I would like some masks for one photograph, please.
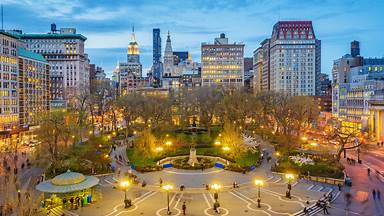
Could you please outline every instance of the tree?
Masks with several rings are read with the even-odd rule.
[[[135,120],[139,117],[141,112],[140,107],[142,107],[140,103],[141,103],[141,96],[135,93],[131,93],[119,98],[117,102],[117,107],[121,110],[122,114],[124,120],[126,125],[125,130],[125,134],[126,138],[128,137],[131,127],[131,126]]]
[[[344,153],[344,157],[346,157],[346,150],[358,148],[360,147],[362,143],[357,137],[359,133],[356,129],[349,128],[343,127],[340,124],[335,127],[334,127],[332,131],[328,136],[337,141],[338,148],[337,149],[336,158],[338,162],[341,158],[341,154]]]
[[[195,89],[192,93],[192,100],[197,102],[196,103],[197,107],[198,105],[198,111],[199,117],[201,124],[205,126],[208,131],[208,135],[209,133],[210,135],[212,122],[214,117],[218,117],[218,113],[219,105],[221,101],[223,96],[222,91],[216,88],[204,87],[200,87],[202,88]]]
[[[156,137],[154,136],[149,128],[145,128],[138,136],[136,140],[134,145],[135,147],[143,157],[152,157],[153,154],[152,154],[156,146]]]
[[[224,147],[229,147],[230,149],[230,154],[231,154],[235,157],[239,156],[243,153],[247,151],[247,147],[244,142],[244,141],[241,136],[241,134],[237,128],[233,126],[233,124],[227,121],[224,124],[223,131],[220,138],[221,142]]]
[[[52,164],[53,170],[55,170],[55,168],[58,164],[60,153],[62,152],[62,148],[59,145],[61,140],[67,129],[65,122],[66,120],[66,110],[54,110],[49,112],[43,113],[37,118],[39,118],[40,126],[37,131],[37,135],[42,144],[38,146],[38,152],[40,157],[47,155],[49,160]]]

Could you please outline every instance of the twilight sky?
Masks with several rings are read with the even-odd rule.
[[[4,5],[4,29],[20,29],[28,33],[45,33],[49,31],[51,23],[55,22],[58,27],[76,27],[77,31],[87,37],[86,50],[92,62],[103,67],[110,77],[117,61],[126,61],[126,51],[130,38],[132,25],[135,26],[136,37],[140,47],[144,75],[152,64],[152,28],[160,27],[162,38],[162,49],[164,53],[167,30],[171,32],[173,51],[189,50],[194,60],[200,61],[200,48],[201,42],[210,42],[223,31],[231,42],[245,42],[246,51],[245,55],[250,57],[261,41],[271,35],[273,25],[279,20],[313,20],[316,37],[322,41],[322,72],[330,74],[332,61],[348,52],[350,41],[355,39],[361,41],[361,55],[369,57],[384,57],[384,0],[378,0],[162,0],[16,0],[0,0]]]

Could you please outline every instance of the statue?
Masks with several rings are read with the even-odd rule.
[[[190,165],[193,167],[194,165],[199,163],[196,155],[195,142],[195,138],[196,134],[197,133],[193,132],[192,140],[190,148],[190,153],[188,163]]]

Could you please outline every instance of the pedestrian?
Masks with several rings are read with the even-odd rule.
[[[384,143],[382,140],[381,143],[382,148],[384,144]]]
[[[377,146],[379,147],[380,146],[380,142],[377,142]]]
[[[376,192],[374,188],[372,191],[373,198],[375,201],[376,196]]]
[[[183,215],[186,215],[186,203],[184,200],[182,207]]]
[[[322,207],[323,209],[323,213],[325,214],[329,214],[327,207],[327,205],[325,202]]]
[[[340,192],[341,190],[341,185],[342,184],[338,183],[338,188]]]
[[[307,207],[304,207],[303,211],[304,215],[307,215],[308,214],[308,210]]]
[[[371,171],[369,167],[367,170],[368,177],[369,175],[370,177],[370,171]]]
[[[381,193],[379,189],[377,189],[377,197],[379,201],[381,198]]]
[[[162,187],[163,182],[162,178],[159,179],[160,187]]]

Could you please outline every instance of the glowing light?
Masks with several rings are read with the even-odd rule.
[[[222,148],[224,151],[229,151],[231,149],[227,146],[226,146]]]
[[[173,186],[169,184],[165,184],[167,185],[163,185],[162,188],[167,191],[174,189],[173,188]]]
[[[290,173],[286,173],[288,174],[285,174],[285,177],[289,180],[290,180],[294,179],[294,175]]]
[[[309,139],[307,137],[303,137],[301,138],[303,141],[307,141]]]
[[[313,146],[317,146],[319,145],[315,142],[311,142],[310,145]]]
[[[212,183],[211,188],[217,191],[218,190],[222,188],[223,187],[219,184],[215,184],[217,183],[213,184]]]
[[[221,145],[221,142],[220,141],[216,141],[215,144],[216,145]]]
[[[172,145],[172,142],[171,141],[167,141],[165,144],[168,146]]]
[[[263,186],[264,182],[261,180],[255,180],[255,185],[259,186]]]
[[[120,186],[124,188],[126,188],[130,186],[130,183],[128,181],[124,181],[120,183]]]
[[[156,147],[155,150],[158,151],[163,151],[163,147]]]

